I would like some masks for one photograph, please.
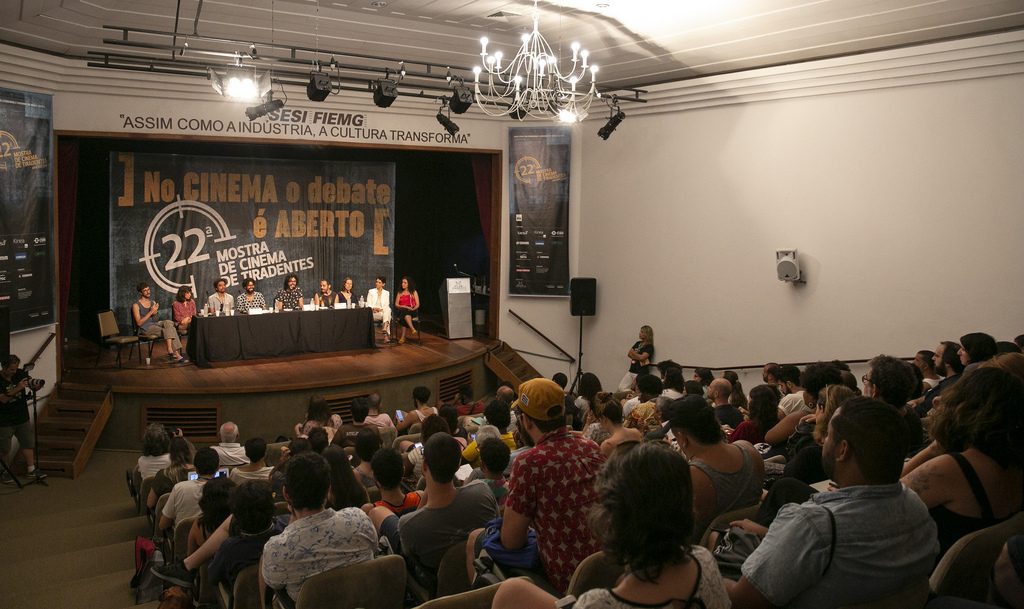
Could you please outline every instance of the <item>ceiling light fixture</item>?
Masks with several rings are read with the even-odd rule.
[[[208,68],[208,76],[215,91],[223,96],[242,101],[256,101],[262,98],[271,88],[271,79],[269,73],[257,73],[255,68],[243,66],[238,58],[235,66],[229,67],[221,74],[212,68]]]
[[[570,123],[584,120],[593,100],[601,96],[596,87],[597,65],[589,64],[589,52],[574,41],[571,46],[572,55],[571,62],[563,73],[557,55],[539,31],[539,11],[535,0],[534,5],[533,32],[521,35],[522,45],[516,55],[506,63],[500,50],[488,55],[488,37],[481,38],[481,56],[483,67],[474,67],[476,102],[485,113],[492,116],[510,115],[522,119],[527,116],[540,119],[555,119]],[[589,71],[589,83],[583,83]],[[481,76],[486,76],[486,82],[481,82]]]
[[[455,136],[460,130],[459,126],[450,119],[450,115],[445,115],[444,111],[448,105],[446,100],[442,98],[442,104],[436,116],[438,122],[446,131],[451,136]]]
[[[251,122],[270,113],[275,112],[283,108],[286,103],[282,100],[272,98],[272,93],[268,93],[267,101],[252,107],[246,108],[245,113]]]
[[[457,114],[464,114],[474,104],[474,94],[472,90],[463,83],[460,78],[459,83],[453,86],[452,93],[447,99],[447,104],[451,111]]]
[[[398,96],[397,82],[387,78],[382,78],[375,82],[373,89],[373,101],[376,106],[382,108],[389,108]]]
[[[314,71],[310,73],[310,79],[306,89],[307,97],[310,101],[323,102],[332,92],[333,88],[330,74],[319,71]]]
[[[619,108],[617,97],[613,96],[612,100],[609,104],[610,112],[610,117],[606,124],[598,130],[597,135],[604,140],[608,139],[622,121],[626,118],[626,114]]]

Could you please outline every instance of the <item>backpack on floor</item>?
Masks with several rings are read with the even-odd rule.
[[[136,570],[129,585],[135,590],[135,603],[140,604],[159,600],[163,587],[163,582],[152,573],[152,567],[163,564],[163,555],[152,540],[145,537],[137,536],[134,548],[134,557]]]

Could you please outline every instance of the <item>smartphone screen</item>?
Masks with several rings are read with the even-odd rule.
[[[414,445],[417,450],[422,453],[423,451],[423,446],[422,442],[416,442]]]
[[[472,433],[474,434],[471,434],[471,440],[474,441],[476,440],[476,433]]]
[[[226,477],[229,475],[229,471],[227,467],[219,468],[216,474],[216,477]]]
[[[395,415],[396,419],[400,422],[404,422],[404,415],[403,411],[399,410],[395,412]]]
[[[197,480],[199,476],[197,472],[193,471],[188,473],[188,479],[191,480]]]

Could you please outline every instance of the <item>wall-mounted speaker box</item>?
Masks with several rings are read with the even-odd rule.
[[[571,314],[574,316],[594,316],[596,313],[596,278],[584,278],[572,278],[570,281],[570,302]]]

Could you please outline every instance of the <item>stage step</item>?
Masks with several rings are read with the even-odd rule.
[[[84,469],[112,411],[112,394],[108,391],[87,390],[83,387],[58,385],[48,400],[44,410],[40,412],[36,427],[38,435],[37,449],[40,469],[53,476],[76,478]]]
[[[502,342],[499,346],[489,352],[485,358],[485,364],[499,379],[509,382],[517,389],[520,383],[541,376],[539,372],[506,343]]]

